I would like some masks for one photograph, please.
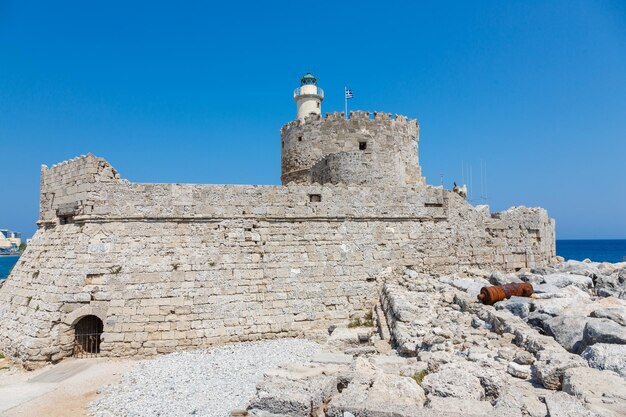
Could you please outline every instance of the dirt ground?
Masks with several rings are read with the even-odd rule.
[[[25,416],[65,417],[84,416],[89,416],[87,405],[98,396],[97,392],[101,387],[118,381],[122,374],[128,371],[138,364],[140,360],[120,360],[100,358],[92,359],[67,359],[56,365],[50,365],[32,372],[23,371],[12,366],[6,369],[8,362],[0,363],[0,415],[8,417]]]

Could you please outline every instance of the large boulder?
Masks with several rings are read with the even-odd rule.
[[[448,417],[457,416],[475,417],[482,416],[494,416],[494,408],[490,402],[484,401],[446,397],[431,396],[426,406],[426,411],[432,410],[432,414],[426,414],[428,417],[433,416],[450,416]]]
[[[482,287],[490,285],[490,282],[486,280],[477,278],[465,278],[447,277],[443,277],[439,280],[448,284],[449,284],[458,289],[464,291],[474,298],[479,294]]]
[[[543,328],[547,334],[554,337],[556,341],[568,351],[576,353],[583,338],[583,334],[586,323],[585,317],[571,316],[556,316],[544,321],[543,324]]]
[[[498,310],[507,310],[518,317],[525,318],[529,315],[534,300],[532,298],[524,297],[520,297],[514,296],[509,299],[497,302],[493,306]]]
[[[536,387],[531,383],[524,380],[514,380],[508,379],[507,388],[503,390],[498,398],[495,402],[498,410],[501,410],[503,406],[510,409],[512,408],[520,411],[526,417],[546,417],[547,411],[545,403],[541,400],[544,396],[552,394],[552,391]],[[500,416],[496,413],[491,415]]]
[[[601,416],[585,407],[581,402],[574,397],[566,393],[561,391],[545,397],[545,401],[548,412],[548,416],[553,417],[601,417]]]
[[[598,343],[588,347],[582,352],[581,356],[586,359],[590,367],[602,370],[609,370],[617,373],[626,379],[626,345],[612,344]]]
[[[423,379],[422,386],[429,396],[450,397],[472,400],[483,400],[485,397],[485,391],[479,378],[466,370],[460,363],[450,363],[442,366],[437,372],[429,374]]]
[[[563,288],[572,285],[586,291],[591,290],[594,286],[593,279],[588,276],[571,274],[563,273],[557,273],[555,274],[551,274],[543,277],[546,284],[555,286],[559,288]]]
[[[533,364],[537,378],[542,385],[548,389],[557,390],[561,388],[563,376],[564,372],[568,369],[578,367],[587,367],[586,361],[579,356],[560,350],[547,349],[537,352],[537,361]]]
[[[547,314],[553,316],[568,314],[571,315],[581,315],[586,316],[590,311],[591,305],[591,296],[579,288],[574,286],[569,286],[559,289],[554,292],[549,292],[537,294],[538,298],[533,301],[533,313]]]
[[[624,416],[626,412],[626,384],[622,378],[614,372],[588,368],[573,368],[565,371],[563,378],[563,391],[574,396],[586,404],[589,409],[597,413],[607,417],[613,417]]]
[[[337,395],[330,401],[326,413],[327,417],[342,417],[350,413],[355,416],[364,417],[419,417],[426,398],[423,390],[412,378],[387,374],[379,371],[373,376],[357,376]]]
[[[403,376],[408,376],[410,377],[427,369],[428,365],[427,363],[418,361],[415,357],[405,357],[394,355],[376,355],[370,358],[370,361],[375,368],[379,369],[385,373]]]
[[[595,279],[599,276],[605,274],[598,269],[598,264],[590,262],[578,261],[572,260],[564,262],[557,266],[557,270],[560,272],[578,275],[583,275]]]
[[[622,326],[626,326],[626,302],[623,306],[619,306],[607,308],[600,308],[595,310],[590,313],[590,317],[599,318],[606,318],[614,321]],[[624,302],[620,300],[622,303]]]
[[[581,350],[597,343],[620,344],[626,344],[626,327],[619,325],[613,320],[601,318],[589,318],[585,326],[583,334],[583,339],[581,345]]]
[[[341,374],[346,373],[345,369],[335,365],[289,365],[289,366],[270,371],[265,375],[264,379],[257,387],[257,393],[248,406],[251,414],[258,415],[272,415],[298,417],[308,417],[315,409],[324,405],[327,400],[338,392],[338,386],[345,382]]]

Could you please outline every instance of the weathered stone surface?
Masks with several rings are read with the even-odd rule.
[[[583,338],[583,333],[587,322],[584,317],[576,316],[568,316],[563,315],[554,317],[543,322],[543,327],[547,334],[554,337],[556,341],[564,347],[568,352],[578,352],[581,343]]]
[[[591,368],[573,368],[565,371],[563,379],[563,391],[576,397],[582,401],[591,410],[601,415],[609,417],[617,417],[626,415],[626,381],[615,373],[610,371],[603,371]]]
[[[507,372],[511,375],[518,378],[525,379],[529,378],[531,373],[531,369],[529,365],[521,365],[514,362],[510,362],[507,367]]]
[[[330,367],[322,367],[298,366],[294,365],[268,373],[265,378],[257,387],[257,395],[253,398],[248,407],[251,412],[258,415],[270,413],[280,415],[295,417],[308,417],[312,411],[320,407],[333,395],[337,393],[337,386],[342,380],[339,374],[339,369]]]
[[[590,313],[590,317],[599,318],[606,318],[611,320],[621,325],[622,326],[626,326],[626,306],[622,306],[622,307],[602,308],[594,310]]]
[[[496,401],[496,405],[500,406],[504,406],[518,410],[523,416],[538,417],[546,417],[547,413],[546,405],[541,399],[546,395],[552,394],[552,391],[536,387],[528,380],[515,379],[508,381],[506,388],[501,392]]]
[[[556,390],[561,388],[562,381],[565,370],[577,367],[587,367],[587,363],[580,357],[569,353],[551,349],[540,351],[537,356],[537,360],[534,364],[537,378],[545,388]]]
[[[371,328],[363,328],[359,327],[353,328],[337,327],[328,338],[327,345],[330,347],[340,350],[344,350],[348,348],[360,347],[362,344],[358,336],[363,333],[370,334],[372,330]]]
[[[427,369],[427,363],[418,361],[417,359],[413,357],[407,358],[395,355],[379,355],[371,357],[370,361],[375,368],[381,370],[386,373],[410,377],[417,373]]]
[[[525,297],[512,297],[509,299],[498,302],[493,306],[497,309],[501,310],[505,309],[509,311],[518,317],[525,318],[529,315],[531,307],[533,304],[533,299]]]
[[[544,398],[547,408],[549,417],[602,417],[587,408],[579,401],[574,397],[564,392],[557,392]]]
[[[320,351],[311,358],[311,362],[317,363],[328,364],[348,365],[352,364],[353,360],[353,356],[342,353],[324,351]]]
[[[555,286],[559,288],[563,288],[568,286],[573,285],[583,290],[590,290],[593,286],[593,281],[591,277],[581,275],[558,273],[544,276],[543,279],[546,284]]]
[[[619,325],[615,321],[608,319],[599,319],[589,318],[583,331],[583,338],[581,346],[583,348],[599,343],[618,344],[626,344],[626,327]]]
[[[358,374],[341,393],[332,398],[325,413],[329,417],[343,417],[345,411],[360,417],[418,417],[426,399],[423,389],[411,378],[377,372],[376,374],[369,378]]]
[[[535,356],[528,352],[524,350],[520,350],[515,353],[514,357],[514,361],[519,364],[524,365],[531,365],[533,364],[535,360]]]
[[[477,400],[456,398],[454,397],[446,397],[430,396],[426,408],[434,411],[434,415],[439,416],[493,416],[494,414],[494,408],[490,402]]]
[[[626,345],[598,343],[588,347],[582,352],[581,356],[586,359],[590,367],[602,370],[609,370],[617,373],[626,379]]]
[[[422,386],[429,396],[450,397],[473,400],[483,400],[485,397],[485,391],[481,384],[480,379],[456,364],[453,363],[444,365],[435,373],[429,374],[423,379]]]

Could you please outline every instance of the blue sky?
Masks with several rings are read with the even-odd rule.
[[[626,8],[621,1],[524,1],[392,2],[169,2],[147,1],[67,2],[0,1],[0,156],[3,178],[0,184],[0,225],[32,235],[38,215],[39,165],[49,165],[89,152],[107,159],[125,178],[137,182],[224,183],[276,184],[280,182],[280,127],[296,116],[292,93],[304,71],[313,72],[326,92],[323,111],[342,111],[344,84],[354,91],[351,108],[405,114],[421,121],[420,161],[429,184],[460,182],[462,165],[473,167],[473,197],[480,197],[480,160],[487,164],[486,194],[493,211],[515,205],[544,206],[557,221],[557,238],[626,238]]]

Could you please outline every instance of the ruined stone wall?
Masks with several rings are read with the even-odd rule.
[[[393,118],[388,113],[351,112],[350,120],[345,120],[342,113],[328,113],[324,119],[314,114],[303,121],[290,122],[281,129],[282,165],[282,183],[310,184],[316,182],[311,176],[313,166],[327,157],[340,153],[362,152],[368,154],[369,163],[366,167],[371,171],[367,177],[377,181],[368,184],[374,186],[382,183],[393,186],[420,185],[425,184],[418,161],[419,126],[416,120],[397,115]],[[335,165],[343,174],[363,167],[353,166],[350,158],[334,159]],[[351,184],[359,178],[348,176],[340,181],[346,184]],[[366,143],[366,149],[360,150],[360,143]],[[363,158],[359,158],[357,162],[361,162]],[[339,166],[338,162],[346,165]]]
[[[149,355],[234,341],[298,335],[363,314],[376,300],[377,290],[386,274],[394,268],[410,266],[424,272],[449,273],[471,268],[509,270],[544,265],[554,260],[554,225],[543,209],[516,208],[493,216],[486,209],[472,207],[455,193],[431,187],[375,187],[326,185],[250,186],[171,184],[137,184],[121,180],[104,160],[89,156],[63,165],[63,171],[44,171],[42,195],[55,192],[54,200],[42,197],[42,225],[0,292],[0,350],[30,366],[71,355],[74,324],[83,316],[93,314],[104,320],[102,354],[109,356]],[[61,204],[55,195],[71,181],[80,191],[65,194]],[[75,207],[71,220],[62,222],[59,204]]]
[[[58,223],[60,218],[67,220],[73,216],[90,212],[91,204],[89,197],[89,192],[94,190],[93,185],[97,183],[115,182],[120,181],[119,175],[103,158],[96,158],[92,153],[53,166],[49,169],[46,165],[41,166],[40,189],[40,222],[45,224],[49,222]]]

